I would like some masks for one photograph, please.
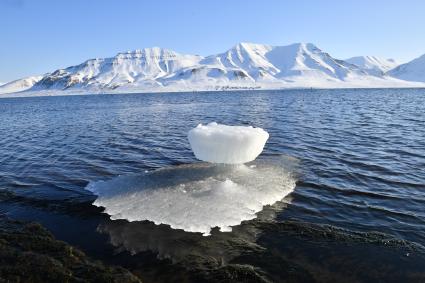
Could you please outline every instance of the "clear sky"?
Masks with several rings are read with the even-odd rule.
[[[239,42],[251,42],[278,45],[284,45],[296,42],[311,42],[335,57],[342,59],[358,55],[372,55],[395,58],[403,62],[407,61],[425,53],[425,0],[353,0],[349,1],[339,0],[293,0],[263,0],[259,1],[241,0],[181,0],[177,1],[85,0],[60,1],[55,0],[0,0],[0,83],[30,75],[42,74],[60,68],[78,64],[89,58],[114,56],[117,52],[156,46],[172,49],[178,52],[206,55],[225,51]]]

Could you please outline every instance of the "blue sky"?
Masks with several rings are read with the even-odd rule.
[[[169,48],[179,52],[207,55],[224,51],[239,42],[252,42],[276,45],[284,45],[296,42],[312,42],[333,56],[342,59],[357,55],[373,55],[385,57],[392,57],[401,61],[407,61],[425,53],[425,1],[360,0],[352,1],[330,0],[314,1],[300,0],[294,1],[274,0],[251,1],[245,0],[209,1],[181,0],[177,1],[85,0],[62,1],[46,0],[0,0],[0,83],[30,75],[40,74],[80,63],[89,58],[112,56],[121,51],[157,46]]]

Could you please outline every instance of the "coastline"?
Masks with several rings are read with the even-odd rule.
[[[159,247],[173,247],[172,243],[182,237],[186,243],[181,247],[162,252],[170,253],[164,260],[171,257],[173,263],[165,265],[162,271],[152,274],[147,267],[127,264],[124,256],[121,264],[112,266],[104,261],[92,259],[79,249],[57,239],[46,229],[36,222],[24,222],[1,217],[0,222],[0,250],[2,262],[0,269],[0,277],[11,282],[25,281],[38,282],[123,282],[151,282],[173,278],[179,280],[186,278],[193,281],[212,282],[225,281],[242,282],[277,282],[284,279],[290,282],[321,282],[338,281],[353,282],[373,280],[383,280],[390,283],[405,280],[412,282],[423,282],[425,275],[423,268],[425,256],[424,247],[377,232],[357,232],[331,226],[296,221],[270,222],[259,219],[242,223],[234,232],[228,233],[215,232],[209,237],[178,231],[173,232],[169,227],[139,222],[116,221],[108,223],[118,231],[126,231],[133,237],[127,237],[125,249],[142,245],[151,245],[155,242],[143,243],[143,226],[169,235],[173,233],[181,236],[172,236],[165,242],[158,242]],[[254,232],[268,232],[259,238],[248,236]],[[279,243],[275,249],[270,249],[269,245]],[[122,246],[114,237],[115,245]],[[374,270],[387,270],[383,274]],[[159,250],[158,258],[164,257]],[[133,252],[129,251],[128,256],[132,257]]]
[[[51,90],[31,91],[27,90],[19,92],[6,93],[0,94],[0,98],[14,98],[37,97],[50,97],[73,96],[107,95],[126,94],[162,94],[197,93],[226,92],[243,92],[268,91],[313,90],[359,90],[366,89],[364,90],[393,89],[425,89],[425,83],[418,83],[417,86],[413,85],[389,86],[385,87],[377,86],[355,86],[333,87],[295,87],[265,88],[257,87],[259,88],[247,87],[216,89],[197,89],[191,90],[183,89],[179,90],[167,89],[149,89],[151,90],[137,89],[134,90],[128,89],[117,91],[109,90],[105,91],[93,90]]]
[[[112,282],[135,283],[142,282],[137,277],[127,270],[121,267],[115,266],[110,266],[90,258],[81,250],[55,238],[49,231],[40,224],[35,222],[25,222],[11,219],[4,217],[0,217],[0,278],[9,282]]]

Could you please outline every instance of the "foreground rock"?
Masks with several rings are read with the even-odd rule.
[[[223,233],[214,228],[210,236],[206,237],[198,233],[188,233],[181,230],[174,230],[165,225],[155,225],[149,222],[108,221],[98,227],[98,231],[109,235],[110,241],[117,249],[117,253],[128,251],[132,260],[126,259],[123,265],[136,274],[140,274],[145,282],[319,282],[345,282],[350,283],[365,282],[425,282],[425,248],[419,244],[395,238],[387,234],[376,232],[364,232],[352,231],[332,226],[294,221],[272,222],[263,220],[268,212],[273,213],[267,209],[261,212],[258,219],[247,221],[236,227],[231,232]],[[143,263],[143,256],[146,251],[155,252],[159,260],[154,267]]]
[[[106,266],[100,262],[91,260],[81,251],[61,241],[56,240],[48,231],[39,224],[33,223],[28,223],[2,218],[0,221],[0,282],[121,282],[142,282],[125,268]]]

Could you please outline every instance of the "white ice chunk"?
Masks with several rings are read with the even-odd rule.
[[[218,227],[223,231],[231,231],[231,226],[238,225],[243,221],[255,218],[257,212],[261,211],[265,205],[270,205],[282,199],[295,189],[295,180],[290,172],[279,165],[255,161],[257,166],[253,168],[243,165],[217,165],[205,163],[199,163],[162,169],[135,176],[120,176],[108,181],[91,182],[86,188],[98,196],[93,205],[104,207],[106,213],[110,215],[111,219],[125,219],[129,221],[137,221],[148,220],[158,224],[166,224],[175,229],[181,229],[192,232],[200,232],[208,236],[212,227]]]
[[[197,127],[189,131],[188,138],[192,149],[197,159],[208,162],[214,163],[237,164],[241,164],[252,161],[261,153],[269,136],[267,132],[261,128],[254,128],[251,126],[231,126],[218,124],[214,122],[206,125],[199,124]]]

